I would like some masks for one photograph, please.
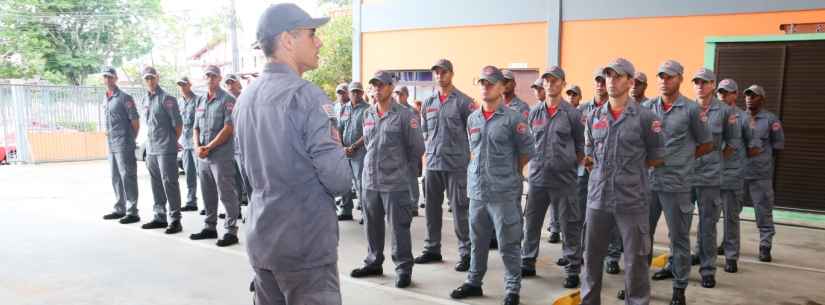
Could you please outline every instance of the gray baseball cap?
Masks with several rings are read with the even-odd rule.
[[[603,71],[603,67],[600,67],[593,71],[593,80],[598,80],[596,79],[600,78],[605,81],[605,77]]]
[[[211,74],[219,76],[221,75],[221,71],[219,67],[215,65],[209,65],[204,69],[204,73],[205,75],[209,75]]]
[[[117,75],[116,70],[112,67],[107,66],[102,68],[100,73],[104,76],[111,77],[117,77]]]
[[[579,86],[577,85],[570,85],[565,91],[565,93],[574,92],[579,96],[581,96],[581,90]]]
[[[183,76],[177,80],[176,83],[176,84],[180,86],[183,85],[187,85],[185,84],[191,85],[191,82],[187,76]]]
[[[341,92],[348,92],[348,84],[344,83],[342,83],[337,86],[335,91],[336,93]]]
[[[682,65],[678,62],[674,60],[667,60],[661,64],[658,70],[657,75],[661,75],[663,73],[672,76],[682,75],[684,70]]]
[[[231,82],[239,82],[240,80],[240,78],[235,74],[228,74],[225,80],[224,81],[225,84],[229,84]]]
[[[503,80],[504,80],[504,76],[500,70],[494,66],[485,66],[481,71],[479,78],[479,82],[485,80],[489,82],[494,84]]]
[[[269,6],[263,13],[260,18],[257,27],[256,38],[260,45],[264,40],[269,39],[283,32],[301,28],[312,29],[317,28],[327,23],[330,19],[329,17],[313,18],[305,11],[293,3],[282,3]]]
[[[705,81],[711,82],[712,81],[716,81],[716,77],[714,72],[711,70],[704,67],[700,68],[696,71],[692,80],[701,79]]]
[[[151,77],[157,78],[158,77],[158,73],[156,69],[154,67],[148,66],[142,70],[142,78],[145,79]]]
[[[505,80],[515,80],[515,77],[512,71],[508,69],[505,69],[501,70],[503,76]]]
[[[605,71],[612,70],[616,72],[617,74],[625,76],[635,76],[635,68],[631,62],[623,58],[617,58],[613,60],[607,65],[603,69],[603,74],[606,75]]]
[[[747,88],[744,92],[745,95],[757,95],[762,97],[766,97],[765,91],[761,86],[754,84]]]
[[[402,93],[406,95],[409,95],[408,87],[401,85],[395,87],[394,92]]]
[[[390,73],[382,70],[378,70],[374,75],[368,82],[369,84],[373,84],[375,82],[379,82],[386,85],[393,85],[394,79],[393,75]]]
[[[349,84],[348,88],[350,92],[355,91],[359,91],[363,92],[363,85],[359,82],[354,81]]]
[[[453,72],[453,66],[452,64],[449,60],[445,59],[440,59],[431,67],[431,71],[436,69],[437,68],[442,68],[449,71]]]
[[[727,78],[729,79],[724,79],[720,81],[717,88],[717,93],[718,91],[733,92],[738,92],[738,84],[732,79]]]
[[[637,80],[643,83],[647,83],[647,77],[645,73],[641,72],[636,72],[634,76],[634,80]]]
[[[531,86],[531,88],[543,88],[543,79],[541,78],[539,78],[535,80]]]
[[[558,79],[564,80],[565,78],[565,73],[563,69],[556,65],[549,67],[541,74],[542,79],[548,76],[552,76]]]

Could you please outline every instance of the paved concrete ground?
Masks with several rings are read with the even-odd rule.
[[[113,202],[106,161],[25,166],[0,166],[0,230],[2,245],[0,259],[0,304],[19,305],[58,304],[62,305],[135,304],[252,304],[247,288],[252,273],[247,261],[243,244],[223,249],[215,247],[213,242],[188,241],[188,235],[201,229],[203,218],[195,213],[186,213],[183,220],[184,234],[165,236],[160,230],[148,231],[139,228],[139,224],[123,225],[100,219]],[[757,239],[755,224],[746,221],[743,225],[743,256],[738,274],[728,274],[719,269],[717,289],[704,289],[699,286],[698,270],[693,268],[687,296],[690,304],[757,304],[806,305],[825,304],[825,231],[779,226],[774,253],[774,263],[766,264],[755,261]],[[444,228],[446,264],[414,266],[413,287],[405,290],[395,289],[392,262],[385,262],[385,277],[357,281],[345,275],[360,264],[367,250],[362,227],[353,222],[341,223],[340,267],[344,304],[460,304],[449,299],[448,293],[463,282],[465,274],[451,271],[456,257],[455,241],[448,218]],[[563,275],[553,263],[560,255],[559,246],[543,242],[537,278],[528,279],[523,282],[522,299],[523,304],[551,304],[553,298],[567,291],[561,287]],[[469,304],[499,304],[503,295],[502,266],[498,254],[492,253],[485,285],[486,297],[465,301]],[[139,162],[140,204],[143,221],[151,220],[151,193],[144,164]],[[621,304],[613,295],[623,284],[621,276],[605,275],[604,304]],[[653,282],[654,304],[666,304],[670,295],[670,282]],[[413,223],[413,243],[416,254],[423,247],[424,217],[417,217]],[[661,221],[655,246],[658,251],[666,250],[667,231]]]

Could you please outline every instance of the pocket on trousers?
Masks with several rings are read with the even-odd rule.
[[[639,247],[637,255],[644,256],[650,255],[652,246],[652,242],[650,236],[649,226],[646,224],[637,224],[638,232],[637,238],[639,238],[638,243]]]

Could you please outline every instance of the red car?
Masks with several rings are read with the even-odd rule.
[[[8,164],[10,159],[14,159],[16,155],[16,147],[12,146],[8,146],[6,147],[0,146],[0,164]]]

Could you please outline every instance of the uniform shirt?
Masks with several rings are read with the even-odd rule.
[[[284,64],[266,64],[260,77],[251,83],[241,97],[234,114],[240,161],[247,174],[252,190],[247,226],[247,250],[250,261],[254,267],[285,272],[304,270],[335,263],[337,259],[338,229],[334,197],[350,191],[352,175],[336,130],[330,122],[334,115],[330,101],[322,90],[299,76]]]
[[[721,186],[722,174],[722,152],[723,146],[730,147],[735,150],[742,146],[741,142],[740,133],[734,130],[738,127],[737,118],[733,109],[718,100],[713,96],[707,109],[702,109],[701,104],[697,103],[700,107],[700,119],[711,134],[714,147],[712,151],[696,159],[691,183],[694,186]]]
[[[107,141],[110,152],[129,152],[136,150],[135,137],[136,137],[131,122],[139,118],[135,103],[132,97],[116,87],[111,96],[107,96],[104,101],[105,124],[107,132]]]
[[[581,114],[584,123],[585,122],[588,121],[594,110],[598,109],[600,106],[596,102],[595,97],[589,101],[581,104],[576,108],[581,112]],[[577,176],[580,177],[584,176],[586,174],[586,170],[583,165],[579,165],[577,169]],[[605,101],[602,105],[604,105]]]
[[[409,178],[417,168],[416,160],[419,160],[424,151],[424,141],[419,129],[419,123],[414,113],[410,110],[393,101],[390,110],[379,117],[377,105],[370,106],[365,114],[363,127],[366,152],[362,181],[365,189],[383,192],[405,191],[409,189]]]
[[[350,102],[341,107],[341,111],[338,117],[339,131],[340,129],[342,143],[345,147],[349,147],[363,137],[363,125],[365,113],[370,107],[363,99],[354,106]],[[365,152],[362,146],[353,153],[352,159],[363,159]]]
[[[650,186],[646,161],[662,159],[664,154],[664,141],[661,122],[656,115],[641,106],[629,101],[621,115],[616,120],[612,116],[607,103],[596,109],[586,121],[585,138],[585,154],[593,159],[593,166],[590,173],[587,201],[588,208],[621,213],[648,213]]]
[[[528,104],[516,96],[514,95],[513,99],[508,103],[505,102],[507,107],[521,114],[526,118],[528,117],[530,112],[530,108]]]
[[[546,102],[540,102],[531,109],[528,119],[528,125],[535,140],[534,145],[535,155],[529,163],[529,176],[528,181],[531,186],[536,186],[552,188],[566,188],[574,186],[576,182],[578,163],[577,154],[584,155],[584,129],[581,112],[566,101],[562,100],[553,116],[548,111]]]
[[[141,99],[141,104],[143,108],[143,115],[148,129],[147,154],[151,155],[172,154],[176,154],[177,150],[177,141],[176,126],[182,126],[182,119],[176,98],[166,93],[162,88],[158,87],[154,95],[147,92]]]
[[[660,120],[665,142],[664,165],[654,168],[651,175],[652,191],[675,192],[689,192],[691,188],[688,177],[693,173],[695,150],[701,144],[711,142],[712,138],[700,117],[702,111],[699,105],[680,95],[668,111],[664,110],[662,97],[655,97],[641,106],[651,110]]]
[[[529,131],[526,120],[521,114],[501,105],[489,119],[485,119],[481,109],[475,111],[468,118],[467,128],[472,154],[468,170],[468,198],[475,200],[499,202],[497,201],[511,202],[517,199],[521,194],[523,179],[518,167],[519,158],[524,156],[533,157],[533,139]]]
[[[749,158],[746,166],[744,178],[748,180],[755,180],[772,179],[774,171],[774,150],[780,150],[784,149],[784,133],[782,125],[778,118],[773,113],[762,110],[754,116],[749,117],[749,124],[752,131],[753,138],[758,141],[759,146],[753,146],[760,148],[761,152],[759,155]]]
[[[426,143],[426,166],[427,170],[450,171],[465,171],[469,162],[469,146],[467,136],[467,118],[476,108],[474,102],[466,95],[454,88],[442,103],[436,93],[425,100],[422,107],[422,130]]]
[[[179,140],[179,142],[184,149],[194,149],[193,134],[193,128],[194,126],[197,103],[200,97],[193,92],[190,97],[184,97],[178,101],[178,105],[182,121],[182,134]]]
[[[758,139],[753,139],[751,130],[749,124],[749,115],[742,109],[731,107],[733,114],[736,118],[736,125],[732,128],[732,132],[736,134],[735,137],[740,139],[740,145],[736,147],[733,154],[727,159],[723,159],[722,182],[721,189],[728,190],[740,190],[743,188],[744,180],[743,178],[745,166],[747,161],[747,150],[751,147],[760,147],[760,143]]]
[[[200,145],[204,146],[217,137],[218,133],[223,129],[224,125],[233,125],[232,114],[235,104],[235,98],[222,89],[218,89],[216,95],[209,99],[208,95],[203,95],[199,100],[196,110],[196,120],[193,128],[199,130],[199,139]],[[209,153],[206,159],[210,161],[227,160],[232,160],[234,155],[234,137],[230,137],[226,142],[212,149]]]

